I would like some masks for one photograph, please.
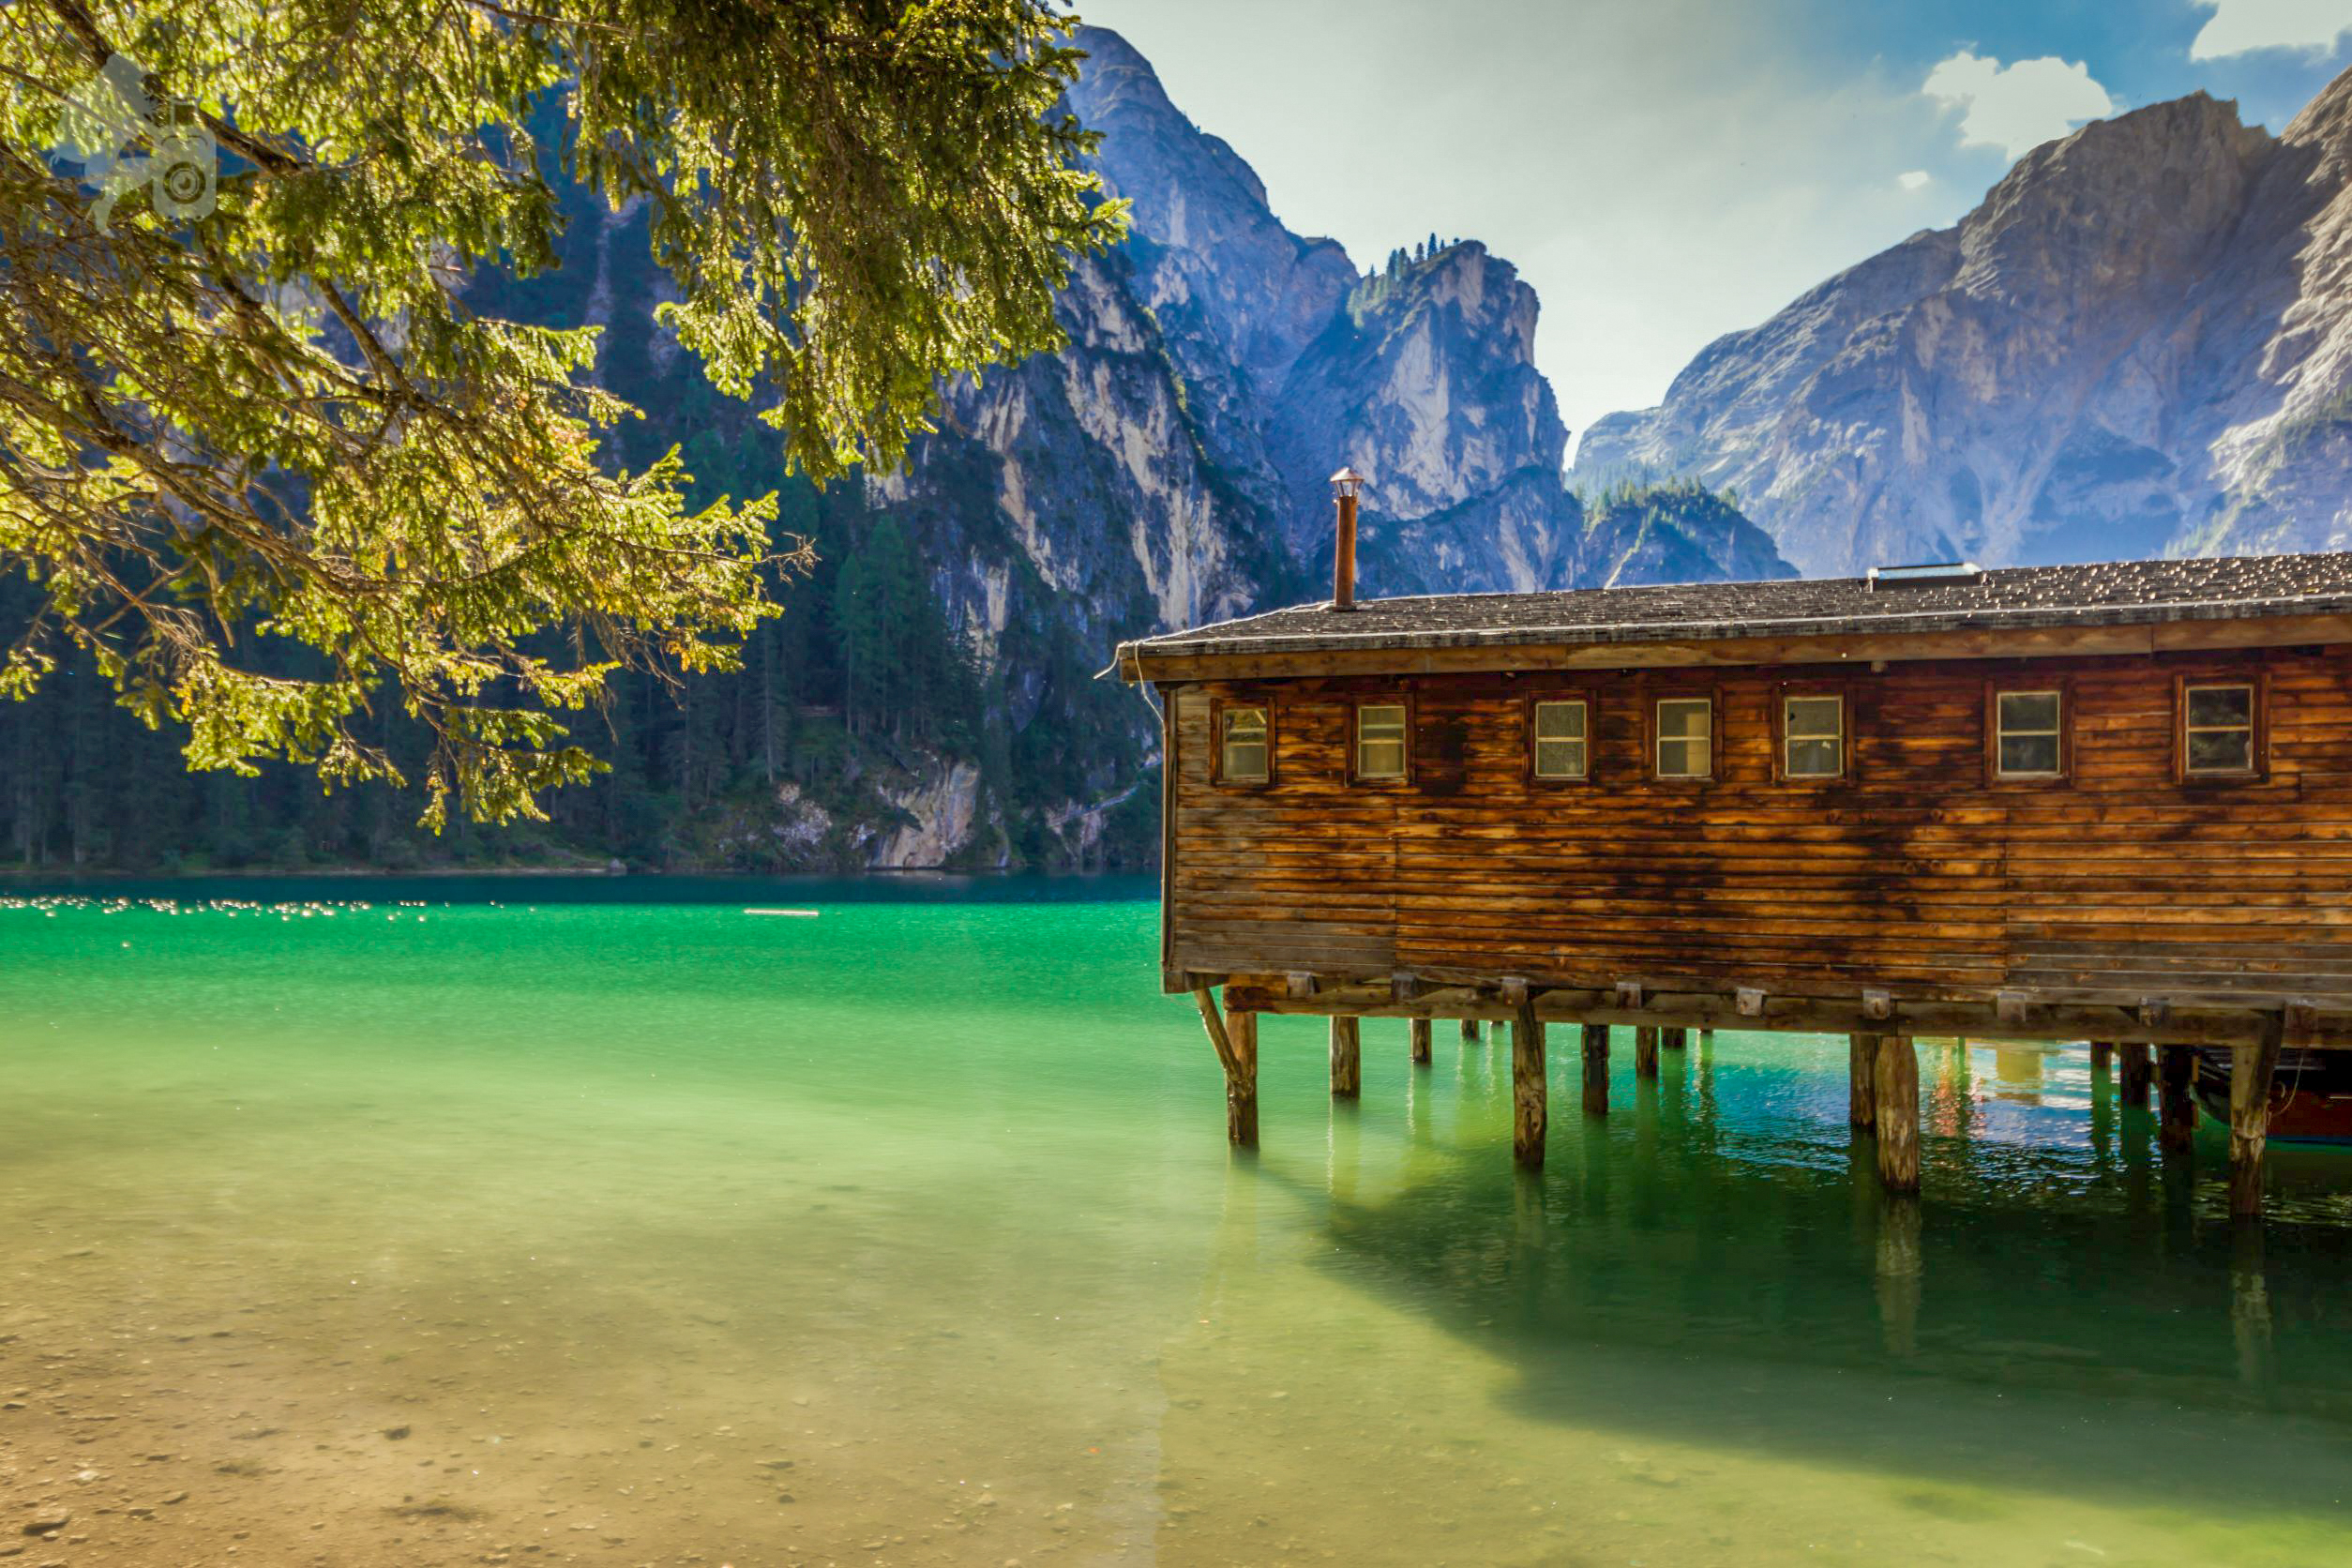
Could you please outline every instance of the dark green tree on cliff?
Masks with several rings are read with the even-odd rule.
[[[792,467],[822,480],[861,460],[888,468],[925,424],[938,379],[1058,345],[1050,304],[1073,256],[1114,242],[1124,216],[1073,162],[1089,139],[1053,108],[1078,59],[1048,0],[555,0],[516,8],[477,0],[19,0],[0,24],[0,571],[34,585],[30,623],[1,629],[0,690],[22,696],[79,652],[146,723],[185,727],[189,765],[246,773],[272,756],[312,766],[328,782],[398,777],[380,716],[395,706],[428,730],[427,819],[438,825],[454,799],[486,820],[538,815],[535,793],[596,769],[560,717],[601,702],[613,674],[724,669],[776,606],[771,588],[807,546],[773,530],[775,496],[694,498],[675,453],[626,472],[610,456],[612,427],[637,413],[597,382],[596,332],[533,325],[468,309],[470,277],[550,267],[561,218],[550,170],[649,213],[653,251],[674,293],[659,312],[721,394],[759,400]],[[111,101],[136,117],[108,158],[89,121]],[[259,638],[299,645],[305,675],[250,655]]]

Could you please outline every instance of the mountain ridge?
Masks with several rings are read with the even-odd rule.
[[[1756,326],[1717,338],[1677,375],[1660,405],[1597,419],[1578,448],[1576,475],[1686,475],[1732,491],[1788,558],[1814,575],[1962,553],[1994,564],[2155,554],[2342,548],[2352,541],[2352,441],[2342,417],[2352,377],[2352,71],[2331,82],[2277,137],[2239,122],[2235,104],[2198,92],[2092,123],[2024,155],[1954,226],[1918,233],[1827,279]]]

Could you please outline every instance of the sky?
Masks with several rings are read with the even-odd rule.
[[[2352,59],[2352,0],[1073,0],[1083,19],[1118,29],[1153,62],[1176,105],[1254,165],[1278,216],[1298,234],[1338,237],[1362,268],[1432,234],[1478,239],[1517,266],[1543,303],[1536,353],[1574,434],[1606,412],[1653,405],[1695,353],[1722,333],[1756,324],[1829,276],[1922,229],[1947,226],[1970,210],[2019,155],[2086,122],[2198,90],[2238,102],[2242,119],[2277,129]]]

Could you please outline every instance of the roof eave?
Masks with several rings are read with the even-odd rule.
[[[1543,627],[1381,633],[1275,633],[1236,638],[1143,639],[1118,645],[1121,678],[1131,682],[1246,677],[1254,664],[1266,675],[1364,674],[1565,668],[1769,664],[2060,656],[2069,653],[2118,656],[2183,649],[2352,642],[2352,597],[2314,597],[2262,603],[2142,605],[2086,611],[2041,608],[1973,611],[1928,616],[1863,617],[1741,625],[1719,621],[1593,628]]]

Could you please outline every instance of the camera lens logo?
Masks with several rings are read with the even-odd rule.
[[[61,150],[82,159],[85,181],[99,191],[91,216],[101,230],[108,225],[116,201],[144,185],[155,212],[168,221],[192,221],[211,215],[217,201],[218,144],[192,107],[177,103],[158,110],[144,89],[144,70],[128,57],[116,53],[70,97],[61,126]]]

